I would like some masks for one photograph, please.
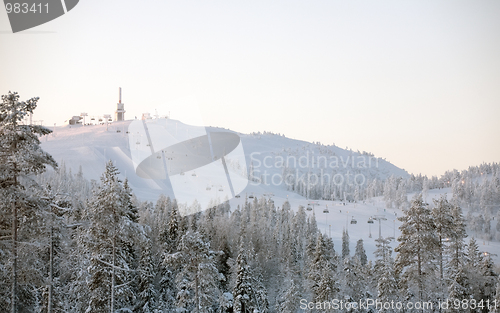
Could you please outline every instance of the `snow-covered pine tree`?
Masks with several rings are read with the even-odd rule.
[[[500,283],[497,279],[496,286],[495,296],[493,304],[490,308],[490,313],[500,313]]]
[[[460,313],[465,311],[465,309],[460,307],[458,308],[453,305],[455,301],[460,301],[471,298],[471,287],[469,279],[463,265],[459,264],[457,269],[451,273],[451,281],[448,290],[449,294],[447,298],[450,306],[447,310],[447,312]]]
[[[466,256],[467,256],[464,268],[466,274],[471,288],[472,298],[478,299],[482,296],[481,292],[483,281],[482,274],[480,268],[482,261],[482,256],[479,250],[479,247],[474,237],[471,237],[467,245],[466,250]]]
[[[0,280],[4,282],[0,288],[0,310],[5,312],[9,311],[16,312],[20,310],[33,311],[32,303],[21,304],[24,308],[18,305],[19,301],[24,302],[19,296],[20,291],[25,295],[32,294],[34,289],[28,281],[20,280],[18,261],[23,259],[18,256],[18,231],[28,215],[32,216],[41,210],[36,199],[26,197],[26,190],[23,186],[23,178],[36,174],[44,172],[47,165],[57,167],[56,163],[51,156],[43,151],[40,147],[39,137],[52,133],[49,129],[39,125],[23,125],[24,118],[35,110],[39,98],[33,98],[26,101],[19,101],[19,94],[10,92],[6,95],[2,95],[2,101],[0,109],[0,190],[2,201],[0,205],[0,237],[7,238],[11,243],[3,246],[0,251]],[[21,276],[29,279],[25,274]],[[22,238],[27,241],[31,238]]]
[[[38,259],[45,261],[48,275],[44,275],[46,281],[47,287],[42,296],[42,311],[48,313],[64,311],[64,304],[68,301],[64,294],[67,294],[66,286],[69,281],[68,273],[72,270],[72,265],[68,260],[70,251],[68,248],[71,244],[72,225],[68,225],[65,221],[72,215],[71,201],[69,195],[65,194],[53,189],[50,184],[46,184],[38,197],[41,199],[45,209],[44,224],[39,229],[45,234],[44,238],[37,237],[38,243],[43,246],[45,242],[47,247],[43,247],[40,254],[32,253]]]
[[[194,312],[198,313],[205,312],[211,312],[215,309],[219,291],[217,281],[221,278],[215,263],[215,257],[217,253],[211,250],[209,242],[205,242],[199,233],[189,231],[179,240],[178,252],[173,253],[166,256],[165,262],[175,268],[180,268],[175,278],[176,287],[178,291],[177,296],[177,312]]]
[[[241,241],[238,257],[234,265],[236,268],[236,278],[233,290],[233,313],[268,313],[268,308],[267,292],[262,284],[259,277],[255,277],[252,270],[247,262],[246,249],[242,246],[243,241]]]
[[[493,303],[495,295],[495,291],[496,283],[498,279],[498,275],[495,271],[493,262],[489,253],[484,252],[482,260],[480,266],[480,270],[482,281],[480,288],[481,297],[478,301],[482,300],[486,303]],[[481,311],[485,313],[488,312],[488,308],[482,308]]]
[[[454,228],[454,220],[452,214],[452,205],[446,200],[446,195],[442,195],[439,199],[433,199],[434,207],[431,211],[435,227],[438,242],[437,242],[439,270],[439,277],[440,281],[437,292],[439,299],[445,299],[446,287],[444,271],[445,262],[444,258],[447,251],[445,251],[447,247],[445,243],[449,241],[451,236],[455,235],[457,234],[453,234]]]
[[[428,284],[432,283],[435,273],[434,263],[436,259],[436,254],[438,250],[438,240],[436,235],[435,226],[430,210],[422,199],[422,195],[418,194],[412,200],[410,208],[404,211],[404,215],[397,219],[403,223],[400,227],[401,235],[398,239],[400,245],[394,250],[398,253],[396,257],[395,266],[396,275],[401,275],[402,282],[406,288],[413,289],[418,301],[426,301],[429,297],[428,293],[430,289]]]
[[[300,305],[301,293],[299,287],[295,282],[293,278],[288,277],[285,280],[285,285],[280,293],[276,302],[276,312],[283,313],[296,312]]]
[[[399,301],[399,294],[397,281],[396,281],[392,258],[388,257],[383,259],[381,268],[380,272],[380,276],[378,276],[377,288],[378,292],[378,300],[382,303],[391,303],[392,301],[396,302]],[[382,308],[379,312],[393,312],[396,310]]]
[[[138,266],[138,272],[137,279],[138,277],[137,298],[136,302],[134,305],[134,312],[141,313],[155,313],[157,308],[157,297],[158,297],[156,288],[154,284],[155,275],[153,257],[151,252],[152,248],[151,240],[146,236],[144,236],[137,242],[141,250],[140,254],[140,258]]]
[[[178,273],[175,268],[163,262],[168,255],[176,252],[177,250],[179,241],[182,236],[181,218],[179,215],[178,208],[176,200],[173,200],[171,204],[166,207],[168,215],[165,217],[166,221],[165,224],[160,226],[160,228],[157,242],[158,256],[161,261],[158,265],[159,270],[159,284],[158,288],[159,292],[158,306],[163,310],[171,310],[175,304],[175,287],[174,283],[175,277]]]
[[[312,256],[309,263],[308,274],[307,276],[313,299],[316,302],[321,302],[328,301],[334,297],[339,291],[339,287],[334,279],[335,273],[331,262],[328,258],[328,255],[332,252],[327,252],[327,246],[323,236],[320,232],[317,236],[316,245]]]
[[[134,249],[134,240],[141,235],[138,225],[133,221],[134,211],[131,211],[129,205],[130,195],[118,178],[118,171],[110,160],[101,178],[101,182],[89,204],[84,216],[88,223],[79,241],[90,260],[88,285],[90,298],[87,308],[87,312],[107,312],[125,308],[130,308],[135,298],[132,283],[134,276],[136,257]]]
[[[363,280],[362,270],[360,262],[357,258],[344,258],[342,266],[342,280],[341,293],[345,299],[349,299],[349,301],[353,301],[357,302],[364,298],[365,293],[367,285]],[[328,301],[327,299],[322,301]]]
[[[361,265],[364,266],[367,264],[367,257],[366,252],[363,245],[363,239],[359,239],[356,245],[354,257],[358,259]]]
[[[343,228],[342,239],[342,260],[343,260],[350,257],[350,249],[349,244],[350,244],[348,231],[344,229]]]
[[[450,257],[448,264],[451,271],[458,270],[459,265],[462,263],[465,258],[465,244],[464,240],[467,236],[465,222],[462,213],[462,209],[458,206],[453,206],[451,210],[452,223],[451,224],[451,230],[448,235],[448,249],[447,253]]]

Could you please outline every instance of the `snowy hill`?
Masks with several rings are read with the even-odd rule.
[[[340,185],[333,181],[333,177],[344,177],[348,176],[352,179],[357,174],[365,180],[359,187],[364,188],[375,178],[384,179],[392,175],[404,177],[409,177],[407,172],[384,160],[365,153],[359,153],[332,146],[326,146],[292,139],[274,134],[239,134],[244,149],[247,168],[252,180],[240,194],[240,197],[229,199],[231,207],[243,206],[244,202],[253,198],[267,197],[272,199],[276,207],[281,207],[285,201],[289,201],[294,212],[301,205],[307,208],[311,202],[305,195],[311,198],[320,198],[307,214],[315,214],[319,229],[333,239],[336,249],[340,249],[343,229],[348,229],[351,240],[351,251],[358,239],[363,239],[367,254],[371,259],[379,233],[379,222],[369,223],[370,217],[381,214],[386,220],[381,220],[380,229],[382,237],[394,236],[398,238],[400,222],[396,218],[403,213],[396,209],[386,209],[381,197],[372,198],[365,201],[354,202],[344,201],[344,195],[347,199],[355,194],[351,191],[358,185],[345,179]],[[120,171],[122,179],[127,177],[134,192],[140,200],[156,202],[161,193],[174,198],[170,179],[146,179],[136,175],[130,147],[134,142],[127,133],[132,120],[105,125],[56,127],[54,133],[42,138],[42,148],[53,156],[59,162],[64,162],[67,169],[75,173],[81,170],[86,179],[98,180],[104,170],[106,161],[111,159]],[[324,175],[330,174],[330,181],[307,185],[299,180],[315,173],[321,178],[322,170]],[[496,242],[481,242],[481,249],[496,254],[500,251],[500,245]],[[450,188],[430,191],[426,200],[430,203],[444,193],[451,194]],[[272,182],[272,177],[283,177],[285,172],[293,174],[294,184]],[[313,193],[326,188],[337,193],[333,201]],[[189,132],[190,126],[174,121],[178,132],[184,131]],[[200,193],[205,190],[205,183],[200,183],[197,187]],[[216,128],[206,128],[210,131],[232,131]],[[195,181],[199,178],[187,174],[185,179],[191,179]],[[155,123],[154,119],[147,123]]]
[[[247,162],[246,167],[251,173],[253,180],[241,194],[252,193],[256,195],[267,193],[289,194],[294,193],[308,194],[310,198],[324,198],[323,194],[318,194],[317,190],[328,185],[337,188],[337,198],[342,198],[346,190],[350,193],[353,186],[363,188],[374,178],[384,179],[391,175],[405,177],[409,176],[407,172],[380,158],[376,158],[372,155],[345,150],[335,146],[327,146],[296,140],[273,134],[239,134]],[[85,178],[98,180],[104,170],[105,162],[111,158],[123,176],[127,177],[134,192],[140,200],[155,201],[161,193],[173,197],[172,188],[169,179],[144,179],[136,174],[131,154],[131,144],[131,134],[127,131],[132,120],[105,125],[56,127],[54,133],[42,138],[42,147],[59,162],[64,161],[66,167],[75,173],[79,171],[80,165]],[[176,127],[176,132],[189,131],[190,127],[174,120]],[[206,128],[212,131],[231,131],[215,128]],[[307,173],[311,177],[307,191]],[[289,182],[284,181],[286,171]],[[155,119],[147,122],[154,123]]]
[[[351,192],[345,192],[357,184],[347,181],[358,174],[358,185],[363,188],[374,178],[384,179],[391,175],[407,177],[408,173],[383,159],[342,149],[335,146],[325,146],[297,140],[274,134],[239,134],[245,152],[246,166],[253,174],[253,179],[241,193],[239,198],[231,198],[230,203],[233,208],[245,202],[245,196],[272,196],[276,206],[281,207],[284,201],[289,200],[294,210],[300,205],[307,207],[309,202],[304,195],[308,193],[310,197],[314,190],[320,189],[326,186],[335,188],[342,197]],[[130,140],[129,126],[132,120],[105,125],[56,127],[54,133],[42,138],[42,148],[53,156],[59,163],[64,162],[66,169],[76,173],[81,170],[86,179],[99,180],[104,170],[106,161],[111,159],[119,170],[123,179],[127,177],[134,193],[140,200],[155,202],[161,193],[173,197],[172,186],[169,179],[145,179],[136,174],[130,146],[134,144],[134,140]],[[339,247],[343,227],[349,227],[352,240],[362,239],[373,241],[366,245],[368,254],[374,250],[374,239],[378,237],[378,224],[366,224],[369,217],[380,211],[384,211],[382,202],[359,204],[346,202],[345,206],[339,201],[339,197],[335,195],[336,201],[320,200],[309,214],[315,213],[320,229],[334,238],[336,247]],[[271,182],[271,178],[282,177],[284,171],[292,172],[295,181],[292,186],[283,182],[277,185],[277,179]],[[319,183],[310,182],[309,191],[300,180],[314,173],[320,178],[323,170],[324,181]],[[391,211],[391,215],[385,223],[383,236],[394,235],[394,215]],[[177,131],[189,131],[189,126],[176,122]],[[359,224],[349,224],[353,216],[359,220]],[[330,207],[331,213],[327,214],[322,213],[326,206]],[[213,128],[208,128],[212,131],[229,131]],[[205,189],[205,185],[199,184],[200,191]],[[186,179],[191,179],[191,175],[186,175]],[[374,236],[369,238],[370,230]],[[337,180],[332,182],[336,174]]]

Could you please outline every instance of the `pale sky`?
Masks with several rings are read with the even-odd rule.
[[[334,1],[110,1],[82,0],[74,9],[58,19],[24,32],[12,34],[5,9],[0,9],[0,94],[18,90],[22,99],[38,96],[40,100],[34,119],[43,120],[44,125],[60,125],[71,116],[86,112],[90,115],[113,114],[118,100],[118,87],[122,87],[127,120],[144,112],[168,114],[177,119],[185,114],[173,105],[185,101],[195,102],[205,123],[241,132],[270,131],[298,139],[369,151],[414,174],[438,175],[455,168],[459,170],[485,162],[500,162],[500,1],[399,1]]]

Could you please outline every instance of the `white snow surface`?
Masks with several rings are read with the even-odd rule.
[[[98,180],[104,171],[106,161],[111,159],[120,172],[121,179],[127,177],[134,193],[139,200],[156,202],[160,194],[174,197],[169,179],[144,179],[135,174],[134,165],[131,158],[130,143],[127,132],[131,120],[104,125],[55,127],[54,132],[41,138],[43,149],[52,155],[57,162],[64,161],[67,170],[77,173],[81,165],[84,178]],[[381,222],[381,236],[398,238],[400,222],[396,218],[402,214],[401,210],[385,209],[385,204],[381,197],[355,203],[326,200],[318,200],[312,211],[305,211],[309,215],[315,214],[319,229],[325,234],[333,238],[335,249],[339,254],[341,247],[342,230],[347,228],[350,238],[350,250],[353,255],[357,239],[363,239],[368,258],[373,259],[376,241],[379,235],[379,224],[377,220],[372,224],[367,223],[370,217],[381,214],[387,219]],[[263,161],[266,156],[268,161],[276,161],[276,156],[289,156],[322,155],[330,156],[335,155],[340,162],[352,161],[349,157],[357,153],[334,146],[323,146],[274,134],[238,134],[242,142],[247,162],[246,167],[250,168],[251,159]],[[266,196],[272,198],[276,207],[281,207],[286,200],[290,202],[292,210],[296,211],[300,205],[307,207],[310,201],[298,194],[286,189],[286,185],[260,184],[251,181],[240,194],[240,198],[233,198],[229,200],[232,209],[244,205],[245,198],[251,195],[258,197]],[[361,171],[368,176],[384,179],[391,175],[408,177],[408,173],[383,159],[376,158],[377,164]],[[488,242],[477,238],[481,251],[486,251],[493,254],[493,260],[498,264],[500,252],[500,244],[496,242]],[[429,190],[426,201],[432,204],[432,199],[446,193],[451,196],[449,188],[437,190]],[[269,175],[282,172],[280,168],[267,168]],[[201,183],[198,190],[204,190],[207,186]],[[298,170],[305,172],[311,169],[302,167]],[[229,131],[217,127],[210,130]],[[392,242],[391,246],[396,248],[397,242]],[[358,222],[355,224],[350,223],[354,218]],[[327,207],[330,213],[322,213]],[[413,195],[409,193],[408,197],[409,201]],[[184,127],[189,127],[179,122],[177,122]]]

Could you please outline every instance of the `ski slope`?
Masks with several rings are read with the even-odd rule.
[[[169,178],[163,179],[145,179],[136,174],[131,152],[137,148],[133,146],[136,139],[130,137],[128,131],[131,120],[104,125],[55,127],[53,133],[41,138],[42,148],[53,156],[57,162],[64,162],[67,169],[75,173],[81,169],[85,178],[98,181],[104,171],[106,160],[112,160],[120,172],[121,179],[127,178],[138,200],[155,202],[161,194],[175,198]],[[314,214],[319,228],[325,234],[332,237],[336,251],[340,253],[342,233],[345,228],[349,232],[351,254],[353,254],[357,240],[363,239],[367,255],[372,258],[379,232],[379,222],[368,223],[369,218],[377,215],[385,217],[380,224],[380,233],[382,237],[399,237],[400,222],[396,218],[403,213],[399,210],[385,208],[385,204],[379,197],[356,203],[349,202],[318,200],[312,211],[305,211],[309,215]],[[261,163],[260,175],[265,171],[270,177],[281,174],[282,170],[279,166],[266,167],[281,158],[307,158],[318,161],[322,156],[335,157],[340,163],[338,172],[353,170],[353,157],[357,153],[334,146],[324,146],[273,134],[238,134],[241,139],[247,165],[242,167],[245,171],[257,163]],[[216,198],[214,203],[228,199],[232,208],[241,207],[249,196],[261,197],[266,196],[272,198],[276,207],[281,207],[285,201],[289,201],[294,212],[300,205],[307,207],[310,202],[304,197],[287,189],[285,184],[275,184],[261,179],[258,183],[251,180],[237,198],[228,197],[227,187],[214,183],[209,195]],[[376,165],[358,171],[369,178],[385,179],[391,175],[407,177],[407,172],[380,158],[374,158]],[[208,194],[206,182],[193,175],[185,175],[182,179],[201,196]],[[493,258],[497,263],[500,250],[499,242],[485,242],[478,239],[481,250],[493,253]],[[431,204],[433,199],[445,193],[450,195],[451,191],[447,189],[429,190],[426,201]],[[314,171],[315,165],[313,161],[306,167],[298,165],[294,170],[303,173]],[[175,132],[189,132],[191,127],[175,120]],[[216,128],[206,128],[210,130],[229,131]],[[330,213],[322,213],[326,207]],[[395,247],[398,242],[393,242],[390,246]],[[350,223],[354,218],[358,223]],[[233,167],[242,165],[228,164]],[[408,194],[408,200],[414,195]],[[223,189],[227,192],[218,192]]]

